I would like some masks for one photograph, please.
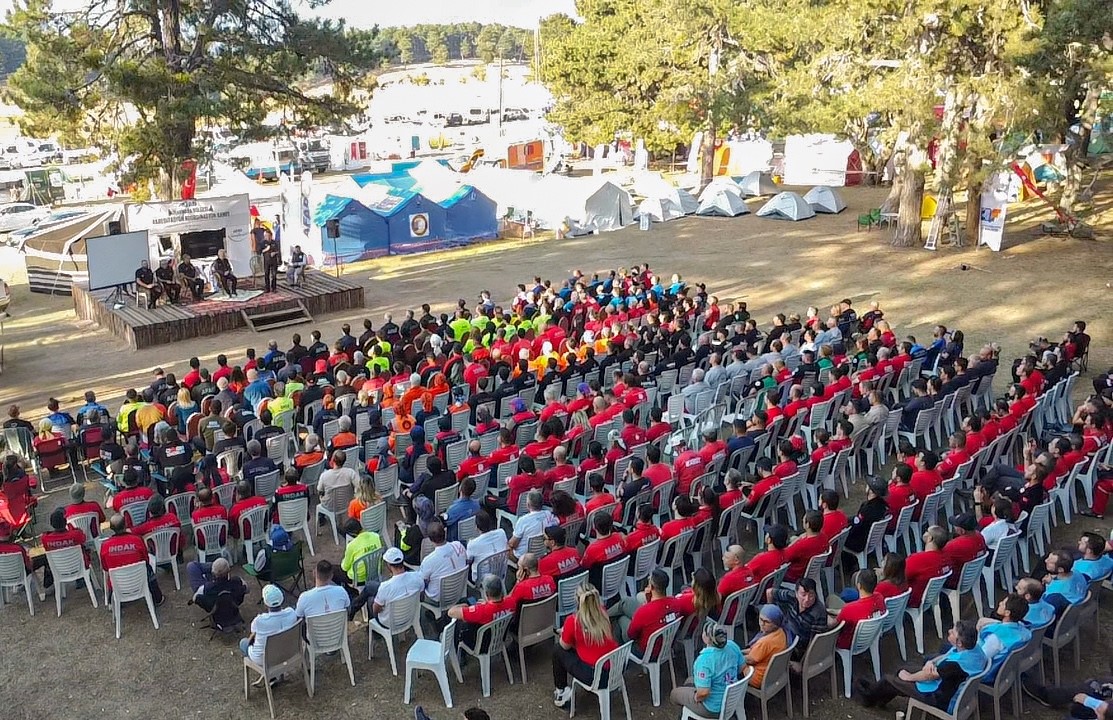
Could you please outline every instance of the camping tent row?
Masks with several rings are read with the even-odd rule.
[[[314,224],[320,228],[323,265],[350,262],[390,254],[412,253],[468,244],[477,240],[497,237],[498,227],[494,201],[471,186],[461,186],[440,202],[435,202],[418,192],[395,189],[377,193],[365,193],[358,197],[328,194],[314,211]],[[329,221],[335,221],[339,237],[329,237]]]
[[[757,212],[756,216],[797,221],[812,218],[818,213],[836,214],[845,209],[846,205],[840,196],[831,188],[824,186],[817,186],[803,196],[791,191],[781,192],[765,203]]]

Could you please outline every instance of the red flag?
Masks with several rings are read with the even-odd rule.
[[[191,159],[183,162],[181,166],[185,176],[182,183],[181,192],[181,198],[184,200],[192,200],[195,196],[197,171],[197,162]]]

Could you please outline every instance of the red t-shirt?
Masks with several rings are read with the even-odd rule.
[[[652,442],[671,432],[671,425],[667,422],[662,421],[660,422],[654,423],[647,428],[646,433],[646,437],[648,441]]]
[[[829,549],[830,543],[821,533],[817,536],[803,536],[788,546],[783,553],[783,561],[789,564],[785,579],[790,582],[794,582],[803,576],[812,557],[823,554]]]
[[[543,408],[539,414],[539,418],[543,423],[555,415],[559,413],[567,413],[566,408],[564,404],[554,401]]]
[[[88,501],[81,503],[76,503],[69,505],[64,508],[64,514],[67,521],[76,515],[92,513],[96,514],[98,518],[98,523],[105,521],[106,517],[103,509],[100,504],[94,501]]]
[[[229,514],[230,533],[233,538],[240,538],[240,518],[251,509],[267,505],[266,500],[258,496],[253,496],[246,499],[234,503]],[[248,526],[249,532],[255,532]]]
[[[938,490],[942,483],[942,478],[936,469],[918,471],[914,472],[909,484],[913,492],[917,498],[924,499],[929,495]],[[917,519],[922,509],[922,504],[914,515]]]
[[[725,458],[726,450],[726,443],[720,439],[707,443],[700,449],[699,454],[705,466],[712,463],[715,459],[721,456]]]
[[[581,559],[577,548],[567,546],[551,552],[540,559],[538,565],[539,574],[557,578],[575,572],[581,568]]]
[[[736,503],[742,498],[742,494],[741,490],[728,490],[719,495],[720,508],[725,511]]]
[[[884,598],[875,592],[869,596],[847,603],[838,613],[836,620],[846,622],[837,641],[837,647],[841,649],[850,649],[857,623],[868,619],[877,613],[885,610]]]
[[[974,531],[953,538],[945,546],[943,550],[948,559],[950,566],[956,574],[961,572],[962,566],[973,559],[986,550],[986,544],[980,532]],[[953,574],[952,578],[957,577]]]
[[[936,468],[942,478],[949,479],[954,476],[957,469],[964,463],[970,460],[970,454],[964,449],[958,448],[948,451],[944,458]]]
[[[852,441],[848,438],[832,438],[828,443],[827,447],[835,454],[852,446]]]
[[[886,500],[891,516],[888,528],[891,531],[895,529],[899,512],[905,507],[911,504],[914,497],[914,493],[910,484],[898,483],[890,483]]]
[[[483,625],[505,616],[514,614],[516,607],[515,603],[510,602],[510,598],[505,598],[500,601],[482,601],[472,606],[464,607],[462,611],[463,620],[468,623],[478,625]]]
[[[469,456],[461,462],[457,472],[457,479],[462,480],[468,477],[484,473],[490,469],[487,459],[482,457]]]
[[[887,580],[881,580],[877,585],[874,594],[879,595],[886,599],[894,597],[908,590],[910,586],[906,583],[898,585]]]
[[[85,558],[85,566],[89,568],[89,557],[87,552],[84,547],[85,535],[81,530],[71,527],[63,531],[57,532],[53,531],[45,532],[41,535],[41,541],[44,551],[50,551],[63,549],[71,547],[82,547]]]
[[[212,505],[206,506],[199,506],[191,515],[191,522],[195,525],[204,522],[215,520],[228,520],[228,513],[221,503],[213,503]]]
[[[789,477],[797,472],[797,464],[790,460],[777,464],[773,469],[773,475],[781,479]]]
[[[747,504],[752,507],[771,490],[781,484],[782,478],[776,475],[770,475],[763,478],[753,485],[747,498]]]
[[[652,523],[645,523],[638,521],[633,531],[626,535],[624,543],[624,551],[628,553],[633,553],[644,545],[660,537],[660,530]]]
[[[756,554],[746,565],[754,577],[760,580],[777,570],[785,561],[783,550],[772,549]]]
[[[511,512],[517,512],[521,496],[525,493],[531,490],[542,487],[542,478],[538,473],[531,474],[521,473],[508,479],[507,486],[509,491],[507,504],[508,508]]]
[[[130,533],[125,533],[121,535],[115,535],[105,540],[100,549],[100,558],[102,567],[107,571],[116,568],[140,562],[146,562],[148,558],[148,552],[142,539],[137,535]]]
[[[576,476],[576,467],[570,464],[567,463],[563,464],[557,464],[545,473],[544,482],[547,487],[550,487],[556,483]]]
[[[720,600],[723,601],[732,594],[750,586],[755,584],[756,581],[753,574],[747,566],[743,565],[735,568],[727,572],[720,578],[717,589],[720,596]],[[733,621],[734,617],[723,617],[720,621],[728,623]]]
[[[597,539],[590,543],[585,550],[581,563],[583,567],[589,568],[597,564],[602,564],[620,557],[624,552],[624,537],[619,533],[613,532],[608,536]]]
[[[906,562],[906,578],[912,591],[908,607],[919,608],[924,590],[931,579],[942,574],[946,568],[950,567],[948,557],[943,551],[927,550],[908,555]]]
[[[693,528],[693,518],[678,518],[665,523],[661,529],[660,538],[663,543],[670,539],[679,535],[684,531]]]
[[[649,480],[651,487],[655,488],[672,479],[672,472],[668,465],[661,463],[657,463],[646,466],[643,472],[643,476]]]
[[[693,482],[704,473],[705,462],[699,453],[689,449],[680,454],[674,463],[674,470],[677,481],[677,486],[676,490],[678,494],[688,495]]]
[[[823,535],[830,541],[840,532],[848,526],[848,519],[844,512],[840,510],[833,510],[823,514]]]
[[[527,577],[516,584],[508,597],[509,605],[516,610],[523,603],[545,599],[556,593],[557,589],[556,583],[550,575],[540,575],[536,577]]]
[[[524,447],[522,452],[529,457],[535,459],[544,456],[552,454],[553,450],[560,442],[559,437],[551,436],[544,440],[539,440],[529,443]]]
[[[126,505],[136,502],[145,502],[153,496],[153,491],[147,487],[139,487],[135,488],[121,490],[112,497],[111,503],[111,507],[115,512],[119,512]]]
[[[593,668],[598,660],[618,647],[618,643],[611,637],[604,637],[601,642],[597,643],[592,642],[587,638],[579,627],[576,615],[572,613],[565,621],[560,635],[561,642],[573,648],[581,661]]]
[[[643,444],[647,442],[647,436],[645,430],[634,424],[629,424],[624,427],[621,432],[621,437],[627,449]]]
[[[132,532],[137,536],[142,537],[157,530],[172,527],[180,527],[180,522],[177,516],[173,512],[168,512],[157,518],[149,518],[143,523],[132,528]],[[153,555],[155,551],[155,547],[152,541],[148,545],[148,551]],[[177,543],[171,543],[171,553],[178,553]]]
[[[636,642],[638,648],[644,653],[647,649],[647,643],[650,636],[655,632],[669,623],[684,616],[675,598],[668,596],[663,598],[651,600],[637,609],[632,618],[627,633],[628,638]]]

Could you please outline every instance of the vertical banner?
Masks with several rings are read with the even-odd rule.
[[[979,225],[979,245],[985,245],[995,252],[1000,252],[1002,245],[1004,226],[1007,213],[1009,177],[1007,173],[997,173],[988,180],[981,195],[981,205]]]
[[[310,196],[312,188],[312,174],[306,171],[302,173],[300,179],[301,213],[301,223],[304,234],[308,237],[312,224],[312,215],[310,203]]]
[[[181,168],[184,175],[181,188],[181,200],[192,200],[195,198],[197,174],[197,161],[191,159],[183,162]]]

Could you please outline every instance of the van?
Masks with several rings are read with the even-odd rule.
[[[299,139],[296,143],[301,169],[308,170],[318,174],[327,171],[331,164],[331,154],[330,147],[326,140],[318,138]]]

